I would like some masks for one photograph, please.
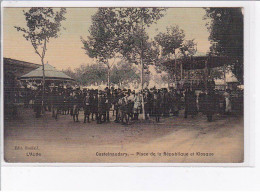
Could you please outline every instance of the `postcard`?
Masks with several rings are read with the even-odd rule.
[[[11,163],[27,164],[63,163],[104,164],[188,164],[243,164],[245,160],[245,135],[244,104],[245,62],[244,57],[245,33],[244,7],[214,7],[134,6],[102,6],[92,7],[82,6],[74,7],[59,4],[59,6],[13,6],[2,6],[2,54],[3,70],[3,161],[7,164]]]

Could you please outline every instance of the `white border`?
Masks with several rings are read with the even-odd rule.
[[[244,43],[245,62],[244,69],[245,87],[244,94],[244,105],[245,109],[244,116],[244,163],[6,163],[3,159],[4,147],[3,138],[3,88],[3,80],[1,79],[1,137],[2,142],[1,157],[2,166],[11,167],[38,167],[45,166],[56,167],[60,166],[79,167],[116,167],[135,167],[162,167],[160,166],[169,167],[173,166],[186,167],[250,167],[254,166],[254,138],[255,134],[254,125],[254,107],[255,103],[254,96],[254,75],[255,71],[253,51],[253,39],[249,37],[254,36],[254,2],[228,1],[230,2],[224,1],[219,2],[213,1],[207,2],[201,1],[193,2],[175,1],[173,2],[165,1],[101,1],[97,2],[93,1],[47,1],[43,2],[35,1],[3,1],[1,5],[1,22],[3,25],[3,7],[36,7],[40,6],[53,7],[130,7],[141,7],[139,6],[148,7],[244,7],[244,31],[245,29],[244,38],[245,36]],[[3,43],[1,44],[1,64],[3,64]],[[3,28],[1,28],[1,43],[3,39]],[[1,67],[1,78],[3,77],[3,65]]]

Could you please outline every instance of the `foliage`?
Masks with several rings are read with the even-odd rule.
[[[119,23],[122,28],[122,29],[131,30],[129,31],[135,30],[135,28],[143,22],[144,27],[150,27],[150,25],[154,23],[164,16],[165,8],[147,8],[141,7],[143,8],[120,8],[118,11],[118,15],[121,19]]]
[[[92,24],[89,31],[90,34],[85,41],[81,36],[81,40],[83,44],[83,48],[88,56],[92,58],[96,58],[100,62],[106,64],[107,68],[107,79],[108,87],[110,87],[110,71],[115,61],[116,55],[118,52],[118,38],[119,32],[117,23],[118,19],[115,12],[115,8],[99,8],[96,14],[92,16]],[[111,63],[110,59],[114,59],[115,60]]]
[[[102,84],[107,83],[107,70],[106,66],[102,63],[96,63],[98,64],[85,65],[81,65],[80,68],[76,68],[76,75],[78,79],[78,81],[82,84],[91,85],[98,85]]]
[[[98,63],[96,64],[82,65],[78,68],[76,68],[74,72],[69,67],[67,70],[63,70],[63,72],[74,79],[78,82],[84,85],[94,85],[107,84],[107,72],[108,70],[104,63]],[[132,83],[140,81],[140,77],[137,68],[127,62],[123,61],[119,61],[111,70],[111,83],[115,85],[123,86],[127,86]]]
[[[111,82],[116,85],[120,86],[124,86],[125,87],[134,82],[140,82],[140,76],[138,71],[136,67],[132,65],[129,62],[121,61],[117,63],[117,65],[112,68],[111,73]]]
[[[114,58],[115,56],[118,43],[117,42],[116,19],[116,15],[114,11],[112,10],[115,8],[99,8],[96,14],[92,16],[92,24],[90,27],[90,31],[89,29],[90,36],[87,37],[87,40],[84,40],[81,36],[81,40],[82,42],[84,47],[83,48],[86,52],[87,55],[92,58],[96,58],[101,62],[107,64],[109,59]]]
[[[142,59],[144,69],[148,69],[148,65],[154,65],[159,54],[159,50],[155,49],[152,41],[149,41],[149,37],[145,31],[139,28],[134,32],[134,33],[126,35],[120,45],[120,52],[125,59],[129,62],[137,65],[140,64],[141,57]]]
[[[112,65],[108,60],[122,57],[128,61],[127,65],[131,66],[132,63],[137,64],[143,63],[142,67],[146,68],[146,75],[148,72],[148,65],[154,63],[154,58],[158,56],[158,51],[152,49],[152,43],[145,31],[145,27],[148,27],[162,17],[162,12],[166,9],[158,8],[99,8],[97,13],[92,18],[92,24],[89,31],[90,35],[86,41],[81,36],[81,40],[84,46],[83,48],[91,58],[95,58],[107,65],[108,69],[108,83],[110,83],[110,70]],[[115,79],[115,74],[113,78],[114,80],[122,80],[118,77]],[[115,68],[114,68],[114,70],[120,70]],[[124,65],[123,69],[126,69]]]
[[[205,19],[210,19],[210,22],[208,24],[208,29],[210,33],[210,38],[212,45],[211,50],[212,54],[226,56],[230,58],[229,64],[232,68],[231,69],[233,73],[240,82],[243,83],[243,68],[244,64],[243,60],[244,40],[243,36],[244,36],[243,32],[244,28],[242,8],[206,8],[206,12]]]
[[[181,60],[194,55],[197,51],[197,47],[196,49],[197,44],[195,43],[194,39],[190,40],[185,40],[185,35],[184,30],[180,29],[178,25],[174,26],[171,26],[166,28],[166,32],[164,33],[160,32],[155,38],[155,40],[160,47],[160,48],[162,52],[159,62],[160,61],[157,65],[157,71],[165,71],[169,74],[167,80],[168,78],[168,82],[172,82],[173,80],[177,81],[175,80],[181,79],[181,68],[180,66]],[[174,63],[168,61],[172,61],[172,55],[174,59]],[[177,62],[177,59],[179,59],[179,62]]]
[[[197,50],[197,45],[194,41],[194,39],[190,40],[184,40],[184,41],[181,47],[180,46],[180,50],[182,57],[185,57],[183,58],[193,56],[196,54]]]
[[[216,79],[223,79],[224,77],[224,72],[222,67],[215,67],[217,68],[213,68],[210,70],[210,74],[211,78]]]
[[[153,42],[149,40],[149,35],[145,32],[145,28],[150,27],[150,25],[154,23],[162,17],[163,17],[165,9],[161,8],[121,8],[117,10],[119,19],[118,24],[120,26],[119,51],[125,59],[127,59],[130,63],[139,64],[143,61],[144,68],[148,69],[147,66],[152,64],[156,61],[154,61],[158,55],[158,50],[153,49]]]
[[[44,59],[47,48],[46,44],[49,42],[50,38],[56,38],[60,35],[58,34],[61,29],[61,22],[66,19],[64,16],[66,12],[66,8],[61,8],[57,11],[56,12],[53,8],[41,7],[34,7],[25,12],[24,13],[27,25],[27,28],[24,28],[16,26],[15,27],[17,30],[23,32],[23,35],[26,40],[31,42],[32,45],[36,53],[41,58],[43,65],[44,63]]]
[[[77,77],[74,71],[72,71],[70,67],[68,69],[64,70],[61,71],[63,72],[67,75],[74,79],[75,80],[77,80]]]
[[[156,42],[162,47],[162,55],[175,54],[176,54],[176,50],[180,48],[182,46],[185,36],[184,31],[181,29],[180,29],[178,25],[174,26],[171,26],[166,28],[166,33],[164,33],[160,32],[155,38]]]

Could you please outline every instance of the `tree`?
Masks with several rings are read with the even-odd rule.
[[[131,63],[138,65],[139,63],[141,67],[141,87],[143,92],[145,68],[148,72],[148,67],[153,61],[150,54],[154,52],[151,48],[152,43],[149,39],[149,37],[145,31],[146,28],[150,27],[150,25],[154,23],[162,17],[164,16],[165,8],[121,8],[117,10],[118,16],[118,28],[120,32],[119,43],[120,48],[119,51],[125,59],[126,59]],[[142,97],[143,119],[145,114],[144,109],[144,101]]]
[[[86,52],[86,53],[89,57],[98,59],[98,61],[103,63],[106,64],[108,70],[107,73],[107,79],[108,87],[110,87],[110,72],[112,65],[113,67],[114,60],[112,63],[108,60],[115,59],[117,51],[118,42],[117,41],[117,29],[116,24],[117,20],[116,15],[114,11],[114,8],[99,8],[96,14],[92,16],[92,24],[90,27],[90,31],[89,29],[90,36],[87,37],[87,40],[84,40],[81,36],[81,40],[83,44],[83,48]]]
[[[100,85],[103,83],[107,83],[107,70],[106,66],[102,63],[96,63],[98,64],[82,65],[81,64],[80,68],[76,68],[75,71],[76,71],[77,81],[84,85]]]
[[[221,56],[225,56],[229,58],[229,65],[231,65],[231,72],[235,75],[239,82],[243,83],[243,79],[244,53],[243,55],[244,49],[244,36],[243,32],[244,28],[242,8],[206,8],[206,14],[204,19],[210,19],[207,25],[210,33],[209,39],[212,45],[211,48],[211,53],[217,55]]]
[[[156,56],[156,50],[152,50],[152,41],[149,41],[149,37],[145,30],[146,28],[150,27],[150,25],[154,23],[162,17],[163,17],[165,9],[161,8],[121,8],[118,10],[118,15],[119,19],[118,24],[120,27],[120,33],[121,35],[119,39],[119,43],[120,47],[119,51],[126,60],[137,65],[141,64],[142,74],[144,73],[144,69],[148,69],[148,65],[155,63],[152,56]],[[141,76],[141,84],[143,88],[143,86],[142,75]]]
[[[95,63],[93,64],[83,64],[78,68],[77,68],[73,71],[69,68],[62,71],[74,79],[78,82],[84,85],[95,85],[106,84],[107,82],[107,69],[104,63]],[[132,83],[140,81],[140,77],[138,74],[138,69],[134,66],[128,62],[123,61],[119,61],[111,70],[111,84],[112,84],[125,87]]]
[[[155,41],[161,46],[161,54],[159,62],[160,61],[157,66],[157,70],[162,71],[166,71],[168,74],[168,84],[174,80],[175,82],[179,79],[182,79],[183,77],[182,65],[182,61],[187,59],[196,54],[197,50],[197,44],[196,44],[194,39],[189,40],[185,40],[185,34],[183,30],[178,27],[180,26],[172,26],[166,28],[166,33],[160,33],[155,37]],[[170,62],[172,58],[173,55],[174,59],[174,64]],[[168,61],[168,63],[164,62]],[[178,63],[177,61],[178,58]]]
[[[30,41],[35,51],[35,52],[41,59],[43,74],[43,79],[42,83],[43,91],[42,101],[44,101],[45,85],[45,74],[44,70],[45,62],[44,63],[45,56],[47,49],[47,44],[50,40],[52,38],[58,38],[60,30],[61,30],[61,22],[66,19],[64,16],[66,12],[66,8],[61,8],[56,11],[55,9],[46,7],[34,7],[27,10],[29,11],[24,11],[24,15],[26,20],[27,28],[20,27],[18,26],[14,26],[17,30],[23,32],[23,37],[28,41]]]
[[[111,82],[116,85],[126,87],[128,87],[130,83],[131,84],[135,82],[139,82],[140,81],[140,77],[138,74],[138,69],[134,66],[128,62],[123,61],[119,61],[116,66],[113,67],[111,73]]]
[[[62,70],[62,72],[63,72],[67,75],[74,79],[75,80],[77,80],[77,77],[74,71],[72,71],[70,67],[65,70]]]
[[[175,60],[174,67],[174,73],[175,83],[177,80],[177,72],[176,74],[177,68],[177,49],[180,49],[182,46],[184,41],[185,35],[183,30],[178,27],[180,26],[177,25],[175,26],[171,26],[166,28],[166,33],[160,33],[155,37],[155,41],[162,47],[162,55],[164,56],[168,55],[169,56],[172,54],[174,57],[174,62]]]
[[[184,40],[184,41],[181,47],[180,46],[180,51],[183,58],[188,57],[194,56],[196,54],[197,50],[197,45],[194,40],[194,39],[190,40]]]

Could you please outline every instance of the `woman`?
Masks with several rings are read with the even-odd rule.
[[[230,95],[230,91],[228,88],[224,93],[223,95],[225,100],[224,101],[225,114],[228,114],[228,116],[231,112],[231,106]]]

